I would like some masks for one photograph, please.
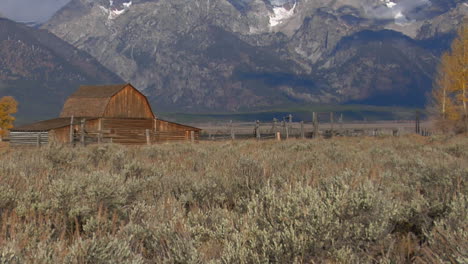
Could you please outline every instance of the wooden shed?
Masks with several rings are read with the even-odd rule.
[[[109,142],[125,144],[143,144],[175,140],[197,140],[201,129],[193,127],[159,119],[155,116],[146,97],[130,84],[93,86],[82,86],[66,100],[59,118],[43,121],[13,129],[10,134],[12,145],[34,144],[39,145],[54,141],[65,143],[77,142],[88,143],[94,143]]]

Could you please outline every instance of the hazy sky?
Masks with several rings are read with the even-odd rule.
[[[71,0],[0,0],[0,13],[4,16],[13,20],[24,22],[44,22],[53,14],[64,5]]]

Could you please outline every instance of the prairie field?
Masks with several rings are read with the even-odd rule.
[[[409,135],[401,137],[364,137],[281,141],[238,141],[160,144],[151,146],[129,147],[109,144],[74,148],[54,144],[40,148],[4,148],[0,153],[0,263],[468,263],[468,137],[424,136]]]

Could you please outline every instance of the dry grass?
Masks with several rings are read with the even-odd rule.
[[[284,263],[467,263],[467,242],[468,238],[467,215],[468,138],[406,136],[399,138],[336,138],[332,140],[293,140],[285,142],[248,141],[190,144],[169,144],[146,147],[125,147],[110,145],[71,149],[60,145],[54,145],[38,149],[7,150],[0,158],[0,263]]]

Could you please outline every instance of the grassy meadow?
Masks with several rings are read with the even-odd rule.
[[[432,137],[406,136],[371,138],[336,138],[329,140],[318,140],[207,142],[195,144],[167,144],[138,147],[107,145],[71,148],[54,144],[43,148],[5,149],[0,152],[0,263],[468,263],[468,137]]]

